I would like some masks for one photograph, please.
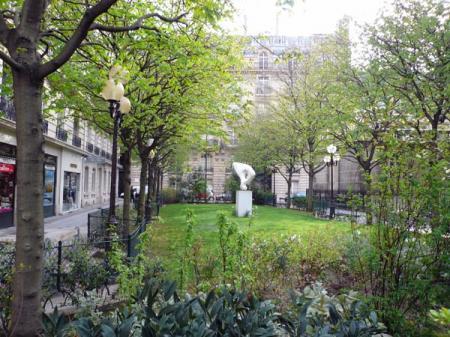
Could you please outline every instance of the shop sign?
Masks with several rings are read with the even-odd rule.
[[[10,164],[0,163],[0,172],[3,173],[13,173],[14,171],[15,165]]]

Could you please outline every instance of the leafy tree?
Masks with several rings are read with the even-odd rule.
[[[448,33],[450,25],[449,10],[448,2],[441,0],[428,0],[424,1],[412,0],[404,1],[396,0],[393,4],[392,13],[381,16],[377,24],[369,28],[369,41],[374,59],[383,70],[383,81],[396,93],[396,97],[400,99],[399,116],[405,124],[403,128],[413,131],[425,142],[435,149],[436,158],[442,158],[444,149],[439,146],[446,144],[438,141],[442,138],[438,135],[447,129],[444,122],[448,121],[450,89],[449,54],[450,37]]]
[[[2,46],[0,57],[9,68],[12,74],[14,105],[17,117],[16,127],[17,149],[17,209],[16,269],[15,276],[11,336],[31,336],[38,335],[41,328],[40,286],[41,282],[43,240],[43,212],[42,208],[43,188],[43,146],[42,114],[44,82],[47,77],[58,70],[76,53],[83,53],[81,49],[83,42],[88,35],[93,37],[111,33],[136,30],[142,28],[156,31],[162,22],[178,22],[190,12],[193,17],[206,21],[217,18],[214,9],[215,3],[211,1],[181,2],[167,10],[168,17],[164,15],[162,3],[138,2],[120,2],[120,7],[111,8],[118,0],[106,0],[77,2],[62,0],[50,2],[45,0],[1,1],[0,30],[0,42]],[[117,16],[122,18],[120,25],[109,25]]]
[[[366,216],[367,224],[372,224],[372,213],[370,207],[374,171],[382,162],[382,156],[379,155],[379,151],[384,151],[386,147],[386,137],[393,133],[399,125],[397,115],[399,101],[384,81],[382,72],[374,63],[361,67],[349,67],[342,72],[335,90],[339,94],[332,97],[329,103],[334,111],[332,134],[346,150],[349,157],[357,163],[363,173],[366,197]]]
[[[257,170],[264,172],[269,172],[274,170],[280,174],[286,182],[288,187],[287,200],[287,207],[290,208],[291,204],[292,179],[295,173],[299,173],[301,168],[300,159],[301,145],[295,133],[290,129],[280,127],[279,121],[270,117],[265,118],[261,116],[250,122],[241,132],[239,139],[239,146],[235,154],[236,159],[251,164]]]
[[[314,46],[310,52],[306,53],[295,51],[289,51],[279,59],[283,70],[279,76],[282,83],[277,110],[278,119],[285,130],[290,130],[293,139],[299,143],[298,155],[302,167],[308,175],[309,184],[307,202],[307,210],[312,212],[313,204],[313,183],[315,175],[323,169],[324,165],[322,161],[324,150],[331,140],[331,134],[329,130],[334,127],[330,117],[330,108],[329,101],[332,96],[336,94],[334,90],[339,71],[348,61],[348,40],[345,35],[347,32],[344,24],[337,33]]]

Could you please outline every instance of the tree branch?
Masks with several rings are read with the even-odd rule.
[[[8,33],[9,33],[9,30],[5,19],[3,13],[0,16],[0,42],[4,45],[6,46]]]
[[[110,32],[124,32],[136,30],[143,28],[143,29],[152,30],[159,32],[159,31],[156,27],[152,27],[144,25],[144,21],[150,18],[156,17],[162,21],[170,23],[180,22],[180,21],[187,13],[181,14],[173,18],[169,18],[164,16],[157,13],[152,13],[141,17],[132,25],[119,27],[115,26],[108,26],[96,23],[91,25],[90,30],[98,30]]]
[[[86,36],[92,24],[97,17],[108,11],[111,6],[117,2],[117,0],[100,0],[97,4],[86,11],[77,28],[64,47],[60,54],[53,59],[41,66],[38,73],[40,78],[44,78],[55,71],[67,62],[80,45]]]
[[[0,50],[0,59],[1,59],[12,68],[15,70],[21,70],[22,68],[22,66],[7,54]]]

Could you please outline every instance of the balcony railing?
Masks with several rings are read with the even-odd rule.
[[[43,122],[43,132],[46,136],[48,134],[48,130],[49,122],[45,120]]]
[[[72,145],[77,147],[81,148],[82,141],[80,137],[77,135],[73,135],[72,138]]]
[[[109,160],[111,159],[111,153],[107,152],[110,148],[101,149],[100,147],[94,145],[90,142],[85,142],[85,129],[74,128],[70,123],[66,123],[64,120],[55,122],[50,116],[49,119],[43,120],[42,127],[43,132],[47,137],[61,141],[86,150],[86,151],[105,158]],[[0,117],[15,122],[16,120],[16,115],[12,101],[0,96]]]
[[[68,132],[64,129],[61,127],[57,127],[56,132],[56,138],[62,141],[66,142],[68,139]]]

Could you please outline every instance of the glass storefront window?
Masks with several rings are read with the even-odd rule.
[[[71,172],[64,171],[64,178],[63,201],[63,211],[67,211],[72,210],[78,208],[77,199],[78,201],[79,182],[79,178],[80,174]]]
[[[14,189],[15,169],[15,165],[6,163],[0,163],[0,212],[1,214],[13,212],[14,202]]]

